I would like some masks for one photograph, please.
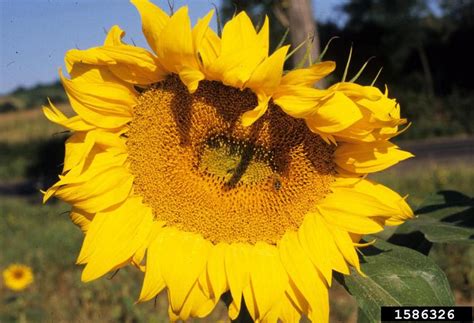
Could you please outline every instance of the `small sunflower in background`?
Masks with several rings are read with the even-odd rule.
[[[14,291],[21,291],[23,290],[33,283],[34,279],[32,269],[28,266],[20,264],[10,264],[2,273],[5,286],[10,289]]]
[[[45,201],[54,196],[72,204],[71,220],[86,234],[77,262],[85,265],[81,280],[90,281],[131,263],[145,273],[139,301],[150,300],[163,290],[168,290],[170,320],[204,317],[211,312],[223,293],[230,292],[229,317],[235,320],[244,302],[253,320],[295,322],[303,315],[315,322],[327,322],[329,317],[328,289],[331,285],[333,270],[348,275],[351,267],[361,271],[356,248],[365,246],[359,242],[362,235],[379,232],[387,225],[399,225],[414,215],[404,199],[389,188],[364,178],[368,174],[380,171],[412,156],[388,141],[400,132],[399,126],[406,123],[395,100],[374,87],[347,82],[337,83],[326,89],[315,89],[314,84],[335,70],[335,62],[325,61],[284,73],[283,66],[288,54],[288,45],[269,53],[269,23],[267,18],[257,32],[246,13],[238,14],[224,26],[221,36],[208,27],[213,10],[192,27],[186,6],[170,16],[147,0],[131,0],[141,15],[143,32],[153,52],[122,42],[124,32],[117,25],[111,28],[102,47],[68,51],[65,59],[68,78],[60,72],[61,79],[76,115],[68,118],[51,103],[44,111],[48,119],[73,131],[66,143],[64,168],[58,182],[45,192]]]

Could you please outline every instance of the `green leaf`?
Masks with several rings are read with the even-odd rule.
[[[454,298],[445,274],[436,264],[433,260],[416,251],[403,247],[398,246],[382,241],[378,241],[372,246],[362,249],[364,255],[361,264],[362,271],[367,277],[362,276],[352,269],[351,276],[336,275],[336,277],[355,298],[365,317],[362,321],[367,322],[375,322],[380,321],[380,306],[450,306],[454,305]]]
[[[407,235],[417,231],[421,232],[428,241],[435,243],[448,243],[452,242],[469,243],[474,243],[474,199],[455,191],[440,191],[425,200],[415,213],[417,216],[415,219],[408,221],[399,227],[395,235],[391,240],[400,240],[403,235]]]
[[[358,311],[357,318],[357,323],[370,323],[371,321],[362,310],[359,309]]]

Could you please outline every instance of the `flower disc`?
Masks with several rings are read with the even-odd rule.
[[[152,209],[156,218],[185,231],[200,233],[206,238],[214,242],[251,242],[264,241],[275,244],[290,229],[297,230],[306,215],[329,191],[329,187],[334,178],[333,147],[324,142],[307,128],[302,120],[294,119],[275,107],[251,127],[242,127],[240,119],[241,114],[256,105],[256,96],[249,90],[242,91],[211,81],[202,81],[197,92],[190,94],[182,83],[176,77],[171,77],[142,94],[134,110],[127,141],[131,172],[135,175],[134,188]]]
[[[30,285],[34,281],[33,274],[31,268],[25,265],[17,264],[12,264],[3,271],[3,275],[5,286],[14,291],[20,291],[24,289]]]

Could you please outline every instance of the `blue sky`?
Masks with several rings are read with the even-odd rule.
[[[116,24],[126,31],[125,42],[133,42],[139,46],[147,46],[141,31],[140,17],[133,6],[126,0],[0,0],[0,94],[5,94],[19,86],[30,86],[40,83],[47,83],[57,80],[57,69],[62,66],[65,52],[73,47],[83,49],[99,45],[103,42],[105,35],[105,30]],[[175,7],[188,4],[193,21],[208,12],[212,7],[212,3],[219,5],[220,0],[175,0]],[[334,6],[344,2],[343,0],[313,0],[317,19],[324,20],[334,16]],[[164,8],[168,8],[167,0],[153,0],[154,3]]]

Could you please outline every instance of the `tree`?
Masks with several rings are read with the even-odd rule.
[[[390,61],[385,63],[383,67],[394,75],[403,75],[407,63],[415,53],[419,61],[423,78],[424,88],[429,97],[434,97],[434,88],[433,77],[426,49],[428,35],[427,30],[430,26],[430,19],[433,15],[426,0],[410,0],[398,1],[376,0],[351,0],[342,6],[342,11],[349,17],[344,29],[360,36],[365,34],[363,41],[378,42],[377,55],[384,54]],[[370,35],[374,30],[378,30],[379,39],[371,39]]]

